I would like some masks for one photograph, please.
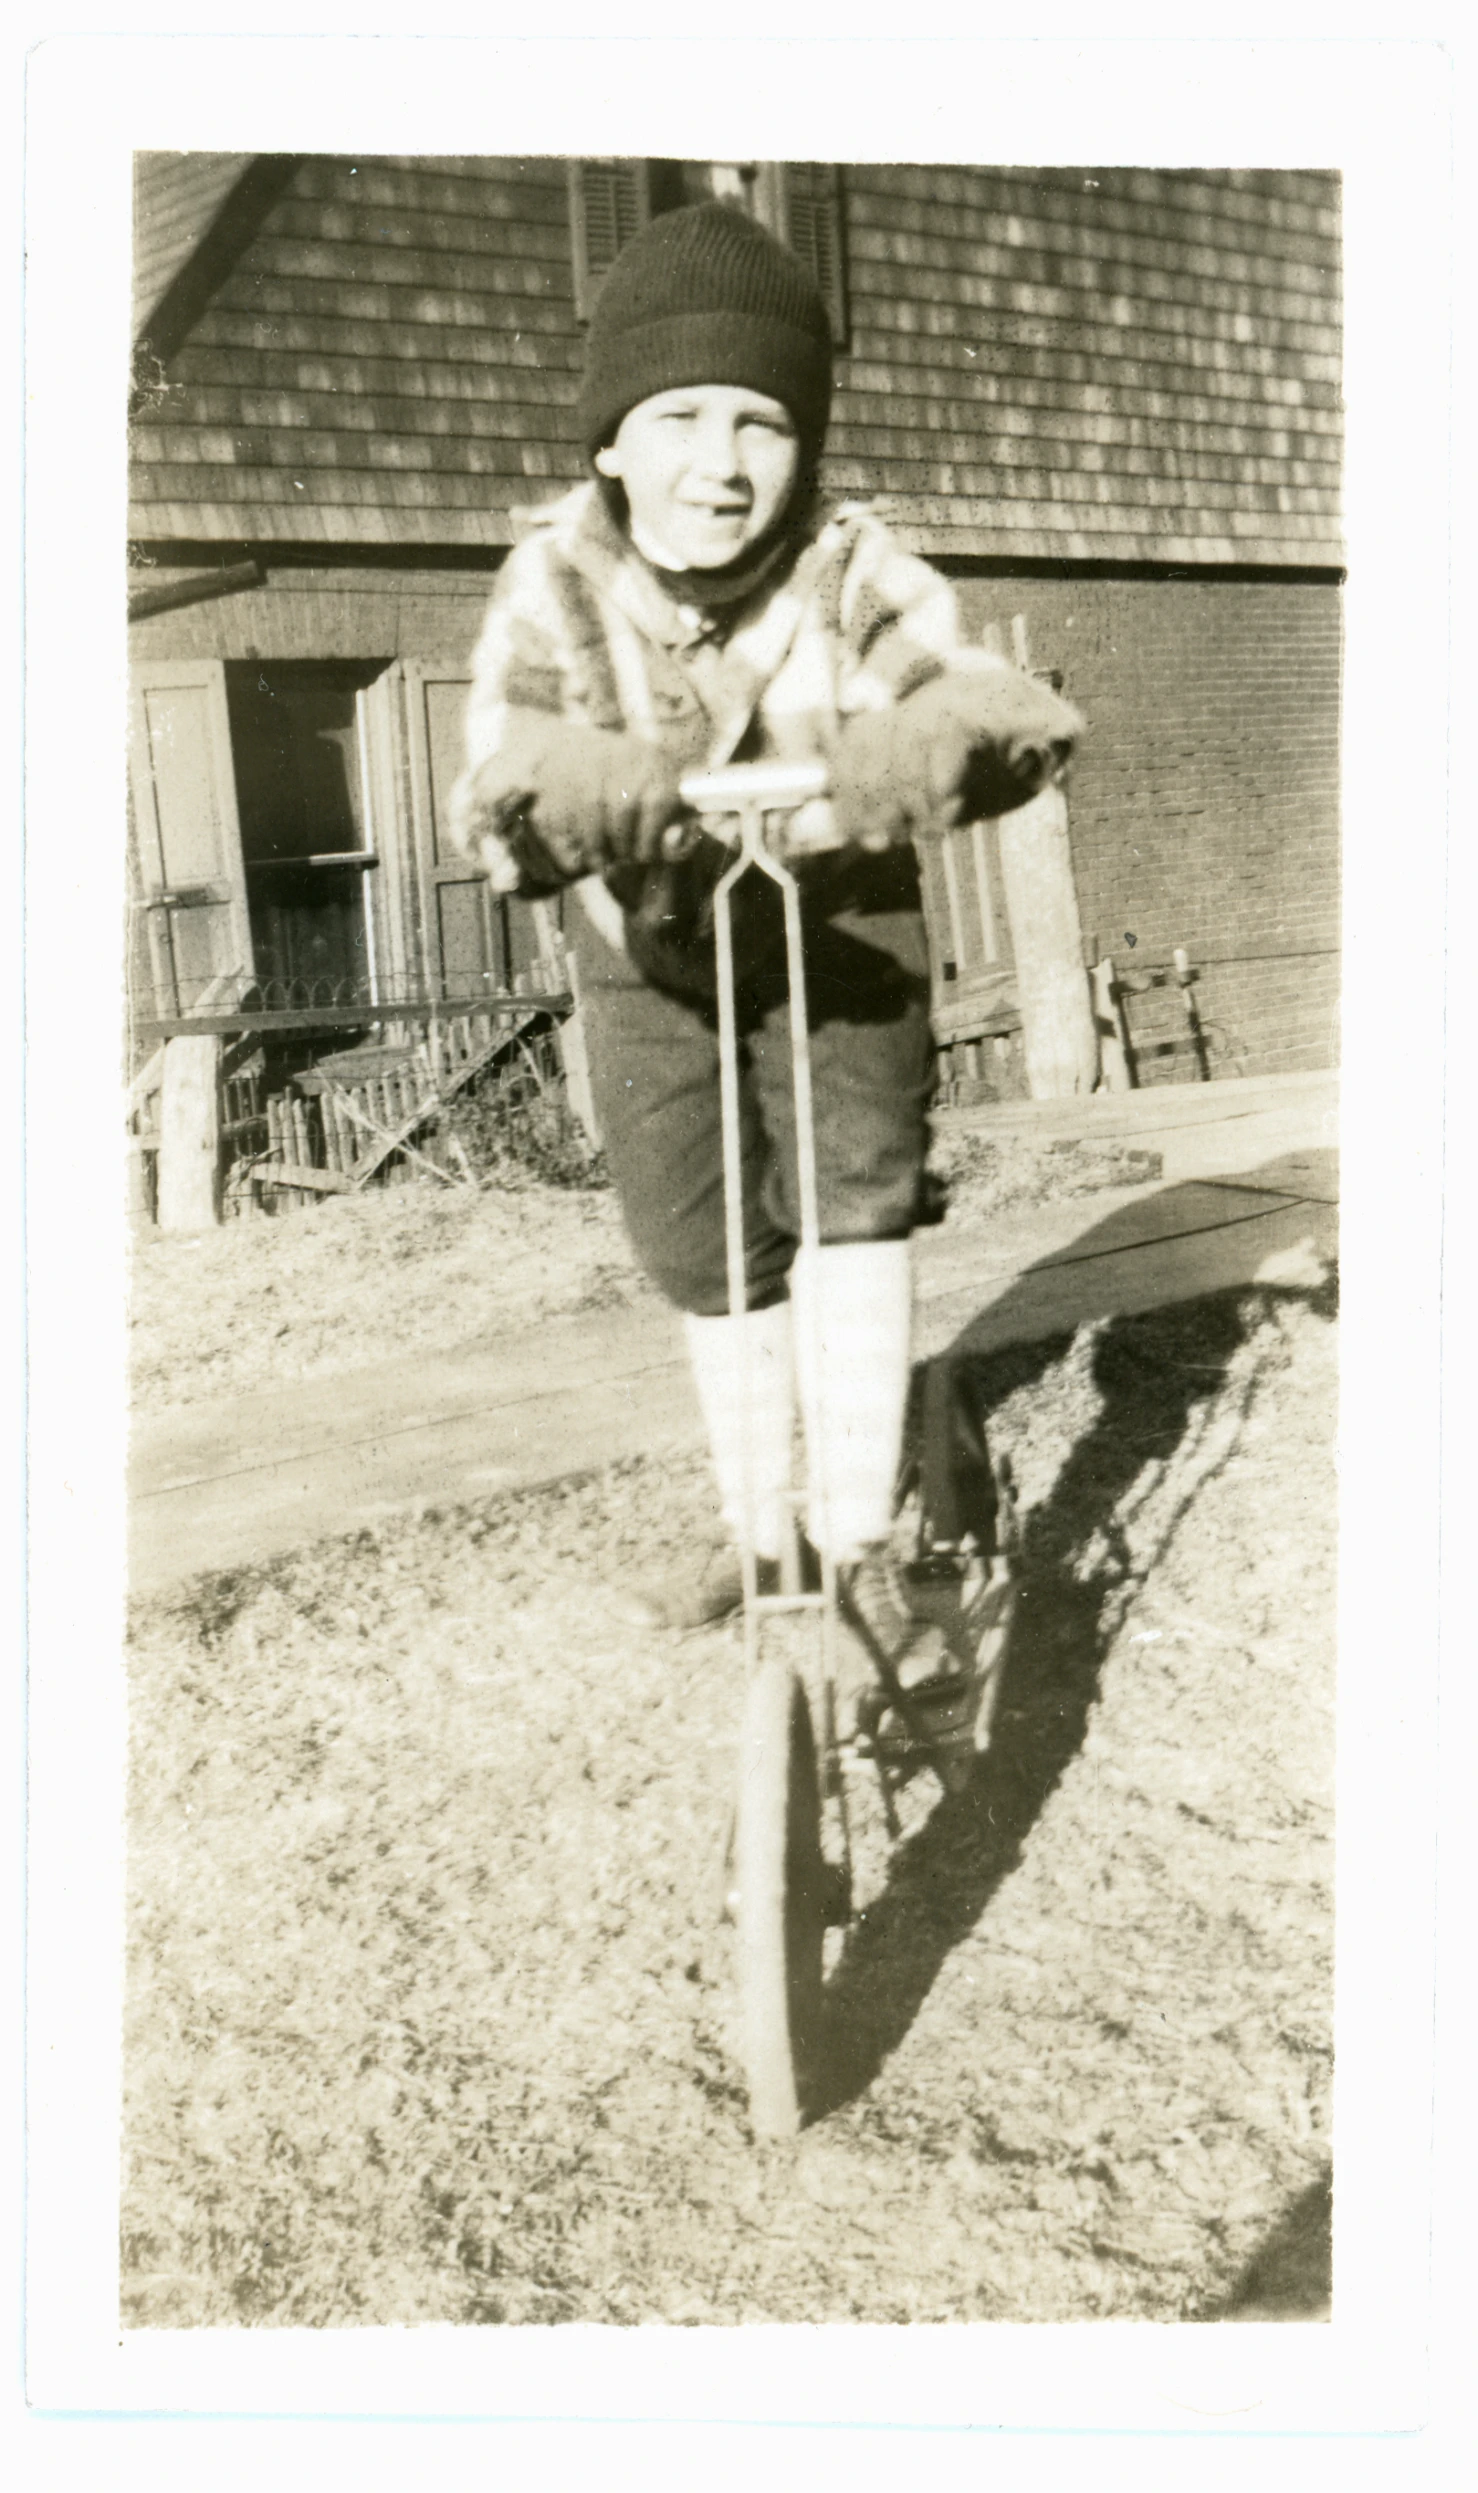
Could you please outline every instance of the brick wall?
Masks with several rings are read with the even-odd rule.
[[[968,625],[976,637],[1025,616],[1033,665],[1056,668],[1090,723],[1070,787],[1072,837],[1083,929],[1130,974],[1183,945],[1203,971],[1197,999],[1212,1033],[1216,1071],[1262,1073],[1327,1066],[1336,1061],[1338,996],[1340,591],[1325,585],[1225,581],[1118,581],[1100,577],[1063,581],[962,580],[957,586]],[[1131,1021],[1144,1031],[1179,1027],[1180,1003],[1172,990],[1131,1002]],[[1190,1078],[1186,1058],[1143,1062],[1142,1081]]]
[[[1100,575],[1062,581],[963,578],[956,585],[968,631],[1011,645],[1011,617],[1024,616],[1034,665],[1057,668],[1090,723],[1070,788],[1073,847],[1083,929],[1131,975],[1184,945],[1203,973],[1197,993],[1221,1074],[1323,1067],[1336,1061],[1338,996],[1340,591],[1294,582],[1113,580]],[[327,569],[277,572],[264,588],[155,617],[132,627],[129,646],[135,658],[415,658],[460,665],[470,654],[491,582],[486,574]],[[1131,1002],[1131,1021],[1144,1036],[1183,1028],[1176,993],[1162,990]],[[1142,1081],[1191,1079],[1189,1058],[1144,1056]]]
[[[469,661],[492,588],[491,572],[378,567],[356,569],[324,566],[275,570],[261,587],[152,616],[129,626],[131,660],[213,658],[226,660],[419,659],[439,664]],[[161,584],[181,574],[163,566],[136,575],[139,584]]]

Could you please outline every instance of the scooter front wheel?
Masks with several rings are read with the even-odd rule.
[[[735,1853],[742,2045],[753,2127],[759,2136],[789,2136],[799,2130],[818,2071],[822,2018],[822,1960],[829,1877],[821,1844],[821,1810],[815,1741],[805,1688],[795,1670],[777,1656],[762,1661],[750,1680],[743,1717]]]

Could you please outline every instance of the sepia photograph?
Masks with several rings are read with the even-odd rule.
[[[129,533],[130,1727],[123,2319],[134,2326],[1298,2318],[1329,2313],[1342,431],[1339,176],[1310,170],[143,153],[136,158]]]
[[[29,1219],[28,2396],[51,2414],[493,2426],[510,2480],[548,2481],[545,2433],[694,2430],[747,2471],[753,2432],[934,2430],[950,2482],[984,2430],[1262,2436],[1414,2427],[1431,2325],[1438,1814],[1463,1754],[1438,1667],[1444,1117],[1444,112],[1439,75],[1369,47],[708,37],[44,46],[32,75],[26,1187]]]

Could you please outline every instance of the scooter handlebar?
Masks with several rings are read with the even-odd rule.
[[[689,773],[680,782],[681,795],[694,811],[706,816],[746,812],[756,807],[763,811],[790,810],[827,793],[830,775],[824,761],[814,759],[797,761],[769,760],[730,764],[708,771]]]
[[[763,760],[687,774],[680,783],[681,797],[697,816],[709,821],[724,817],[787,814],[790,818],[775,845],[780,854],[791,856],[820,853],[845,846],[828,799],[829,773],[824,761]]]

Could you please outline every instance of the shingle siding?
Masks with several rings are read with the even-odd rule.
[[[169,364],[168,385],[135,426],[135,534],[283,541],[506,543],[511,510],[582,472],[573,413],[582,344],[574,313],[565,170],[562,160],[373,160],[307,158]]]
[[[879,496],[924,552],[1084,560],[1339,561],[1339,361],[1336,181],[1319,174],[850,167],[843,185],[851,317],[824,477],[834,491]],[[369,159],[304,158],[171,360],[135,435],[135,533],[157,538],[193,503],[192,538],[332,539],[427,542],[425,513],[440,506],[448,544],[509,542],[512,510],[584,472],[574,409],[583,339],[575,311],[565,166],[560,159]]]
[[[1339,561],[1339,299],[1333,176],[854,167],[846,178],[853,348],[842,373],[830,443],[834,480],[853,490],[870,483],[926,552],[1123,560],[1140,558],[1216,562]]]

